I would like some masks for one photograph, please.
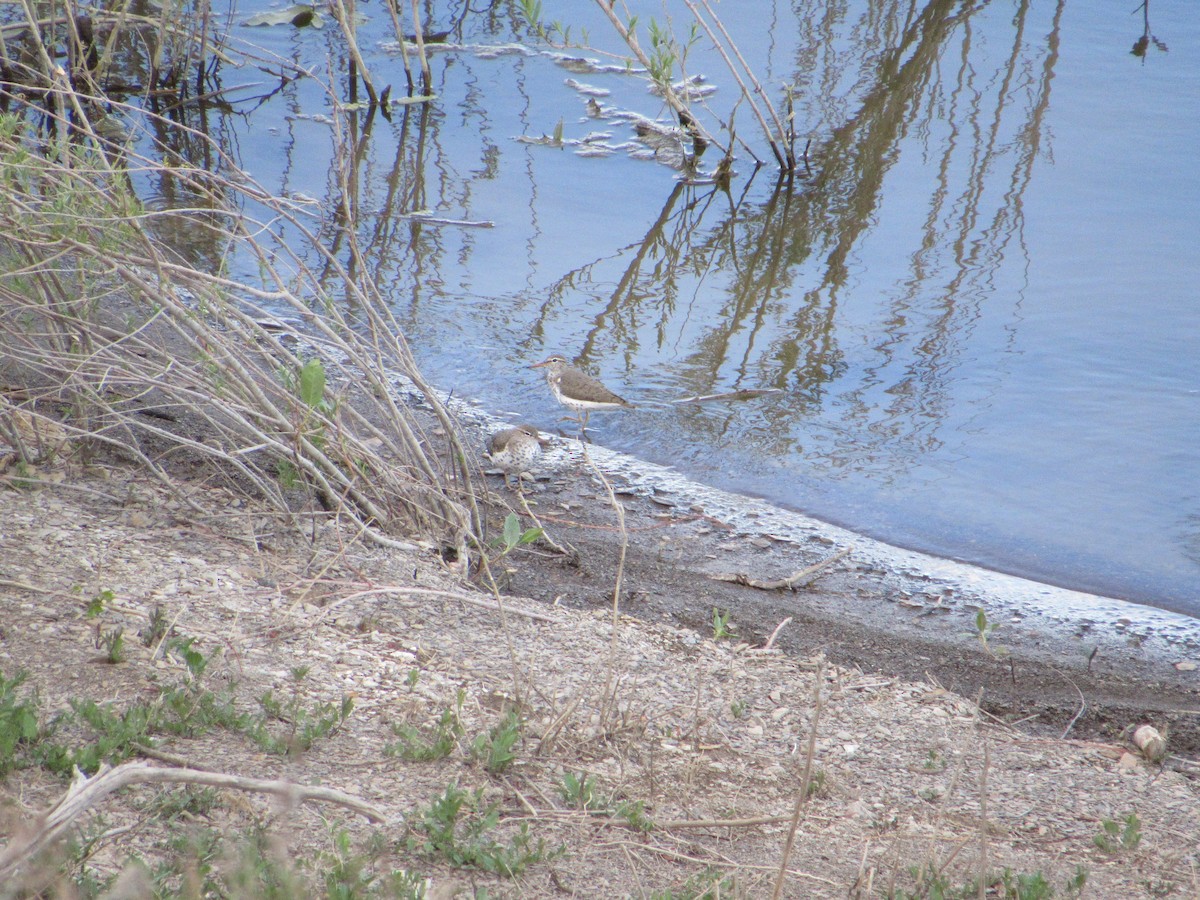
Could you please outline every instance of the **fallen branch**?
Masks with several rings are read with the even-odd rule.
[[[436,589],[413,588],[405,586],[380,586],[354,592],[339,598],[325,606],[321,611],[322,618],[335,608],[345,603],[376,595],[395,595],[406,598],[420,596],[425,596],[456,601],[493,612],[503,612],[512,613],[536,621],[555,623],[559,621],[558,617],[529,609],[511,606],[506,601],[502,610],[494,599],[474,596],[459,592]],[[412,606],[417,604],[400,604]]]
[[[110,769],[105,767],[89,779],[78,771],[66,793],[56,804],[39,815],[36,829],[28,836],[14,835],[0,857],[0,880],[7,880],[14,871],[60,837],[86,811],[112,793],[130,785],[174,783],[195,784],[273,794],[296,804],[308,801],[328,802],[347,807],[378,823],[385,822],[384,811],[358,797],[330,788],[302,785],[287,781],[251,778],[192,769],[164,768],[136,760]]]
[[[824,569],[848,555],[854,549],[851,545],[825,559],[807,567],[783,579],[765,580],[754,579],[748,573],[717,573],[709,575],[710,579],[742,585],[764,590],[771,590],[794,589],[798,584],[811,578]]]
[[[682,516],[676,516],[646,525],[626,526],[629,532],[658,530],[666,527],[702,521],[722,530],[731,530],[732,526],[712,516],[704,514],[693,514]],[[574,528],[616,532],[618,528],[612,525],[587,523],[561,516],[542,514],[541,519],[552,523]]]
[[[774,388],[766,388],[762,389],[742,389],[714,394],[694,396],[671,401],[675,404],[698,404],[713,401],[736,400],[746,400],[777,393],[782,393],[782,389]]]
[[[791,821],[791,815],[786,816],[764,816],[734,819],[684,820],[654,821],[655,829],[662,830],[701,828],[739,828],[782,823]]]

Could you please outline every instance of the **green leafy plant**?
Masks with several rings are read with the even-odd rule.
[[[659,25],[652,17],[647,27],[651,49],[648,69],[651,79],[659,86],[669,86],[674,77],[675,69],[686,67],[686,59],[691,49],[700,38],[699,26],[696,22],[692,23],[686,39],[682,41],[678,40],[670,29]],[[635,30],[636,21],[631,19],[630,33]]]
[[[336,829],[331,838],[332,851],[323,851],[319,856],[325,870],[324,880],[325,894],[326,898],[353,898],[365,896],[369,894],[377,877],[369,868],[371,861],[365,855],[353,852],[349,833],[343,829]]]
[[[350,715],[354,706],[353,697],[343,696],[340,703],[318,702],[307,708],[296,690],[288,701],[281,701],[272,691],[268,691],[258,699],[268,718],[282,722],[289,726],[285,734],[276,734],[268,729],[265,721],[259,720],[247,729],[247,734],[261,747],[268,752],[284,755],[293,755],[309,750],[316,741],[330,736],[335,733]]]
[[[117,664],[125,661],[124,632],[123,626],[103,631],[98,637],[97,642],[98,647],[105,650],[105,661],[110,664]]]
[[[730,621],[730,614],[728,610],[722,610],[713,606],[711,623],[714,640],[719,640],[731,638],[735,636],[736,628]]]
[[[616,817],[624,820],[629,827],[637,831],[648,833],[654,829],[654,823],[645,813],[645,805],[643,800],[630,801],[621,799],[616,805],[614,812]]]
[[[147,704],[139,703],[121,711],[112,703],[100,705],[91,700],[81,700],[73,698],[69,701],[72,717],[90,727],[94,735],[93,740],[80,746],[70,747],[47,741],[38,746],[39,763],[51,771],[64,776],[71,775],[75,767],[88,774],[94,773],[102,763],[117,764],[131,757],[136,751],[136,745],[152,743],[150,735],[161,712]],[[68,717],[60,715],[52,724],[53,728],[65,723]]]
[[[732,875],[726,875],[715,867],[707,866],[700,873],[690,876],[682,885],[649,893],[652,900],[721,900],[721,898],[733,898],[739,896],[736,878]]]
[[[301,399],[310,409],[323,413],[330,413],[333,407],[326,398],[326,386],[327,378],[323,363],[318,359],[314,358],[306,361],[300,369],[298,376],[298,392]]]
[[[1067,882],[1065,886],[1066,892],[1068,897],[1076,897],[1081,896],[1088,879],[1088,870],[1082,865],[1077,865],[1075,873]]]
[[[578,776],[571,772],[566,772],[557,788],[560,795],[568,804],[577,809],[591,811],[609,809],[609,801],[597,789],[595,777],[582,772]]]
[[[99,617],[105,610],[106,606],[112,602],[115,598],[113,590],[105,589],[94,596],[89,602],[85,610],[85,616],[90,619]]]
[[[194,818],[207,816],[221,805],[221,795],[217,789],[209,787],[186,786],[180,789],[164,791],[155,796],[149,805],[149,811],[158,818],[167,821],[173,821],[182,816]]]
[[[567,771],[558,787],[558,792],[566,802],[578,809],[593,813],[608,813],[615,819],[623,820],[630,828],[646,834],[654,828],[653,822],[645,813],[644,801],[638,800],[618,799],[599,790],[594,776],[587,776],[584,772],[577,775]]]
[[[505,519],[499,545],[501,557],[510,553],[518,547],[533,543],[541,537],[543,529],[539,527],[532,527],[523,530],[518,516],[514,513],[510,513]]]
[[[818,768],[812,774],[807,787],[807,793],[808,797],[826,796],[828,792],[827,776],[824,770]]]
[[[337,828],[332,831],[329,850],[321,851],[310,866],[323,875],[323,896],[329,900],[349,900],[353,898],[382,897],[397,900],[423,900],[427,886],[425,878],[418,873],[402,869],[383,874],[377,870],[378,860],[389,851],[390,843],[380,831],[372,832],[363,851],[357,851],[352,847],[350,833],[343,829]],[[309,892],[308,896],[315,896],[315,892]]]
[[[522,724],[519,716],[514,710],[509,710],[496,725],[491,728],[487,733],[478,735],[472,743],[472,756],[483,763],[489,773],[498,774],[508,768],[516,758],[515,748],[522,735]]]
[[[207,657],[194,647],[194,638],[188,637],[172,641],[170,645],[170,652],[178,655],[183,661],[186,666],[190,681],[199,681],[202,677],[209,664],[211,657]]]
[[[155,604],[148,618],[148,625],[140,631],[139,635],[144,646],[151,647],[157,644],[166,637],[170,627],[165,609],[161,604]]]
[[[1052,885],[1046,879],[1040,870],[1031,874],[1021,873],[1014,873],[1006,868],[1000,879],[1004,891],[1003,896],[1015,898],[1019,900],[1049,900],[1055,896],[1055,891]]]
[[[289,490],[295,489],[302,486],[303,482],[298,469],[291,461],[284,459],[276,460],[275,467],[276,475],[280,484],[284,489]]]
[[[11,679],[7,679],[0,673],[0,778],[23,765],[23,755],[38,738],[41,732],[37,699],[23,699],[18,696],[18,689],[28,680],[28,672],[20,671]]]
[[[156,732],[194,736],[216,726],[244,732],[254,723],[250,717],[235,710],[232,691],[217,695],[201,686],[200,677],[210,660],[192,647],[192,638],[172,642],[172,651],[181,654],[188,666],[188,678],[182,683],[161,688],[157,696],[122,708],[113,703],[97,704],[94,700],[73,698],[69,700],[69,711],[59,714],[46,726],[36,731],[36,744],[28,737],[23,739],[28,749],[25,762],[42,766],[57,774],[70,775],[76,765],[84,772],[94,772],[102,762],[117,764],[133,755],[139,746],[152,744]],[[17,701],[12,693],[17,680],[5,682],[0,677],[0,769],[4,764],[5,735],[30,734],[37,722],[36,704]],[[90,731],[90,736],[69,744],[59,742],[55,736],[68,724],[78,724]]]
[[[989,873],[984,880],[984,889],[981,893],[979,882],[975,879],[956,885],[932,864],[924,866],[910,866],[909,871],[917,886],[914,892],[902,891],[896,895],[907,900],[968,900],[984,893],[1007,900],[1048,900],[1057,896],[1054,886],[1049,882],[1041,871],[1030,873],[1018,873],[1008,868],[998,873]],[[1087,880],[1087,869],[1079,865],[1074,874],[1064,885],[1065,897],[1079,897]]]
[[[524,18],[538,38],[556,46],[572,46],[571,31],[571,26],[558,21],[547,23],[542,20],[542,5],[540,0],[520,0],[521,10]],[[588,32],[584,28],[581,32],[581,41],[583,45],[588,45]]]
[[[1005,647],[992,644],[990,639],[995,630],[1000,627],[998,623],[993,623],[988,620],[986,613],[982,607],[977,610],[975,621],[977,636],[984,650],[990,655],[998,659],[1007,655],[1009,651]]]
[[[156,865],[151,874],[156,896],[175,896],[181,879],[194,885],[194,896],[233,897],[252,897],[279,900],[313,894],[293,860],[278,851],[264,827],[256,825],[234,838],[228,838],[215,828],[177,830],[167,843],[168,855]]]
[[[1093,839],[1093,843],[1102,851],[1112,854],[1123,852],[1131,852],[1139,847],[1142,837],[1140,826],[1141,822],[1135,813],[1131,813],[1119,821],[1104,818],[1101,822],[1101,830]]]
[[[439,856],[455,867],[471,867],[512,878],[520,874],[531,864],[556,857],[565,852],[563,847],[547,851],[544,839],[533,842],[528,831],[528,823],[522,823],[517,832],[505,845],[499,842],[490,834],[499,824],[499,804],[483,806],[483,789],[471,792],[461,789],[456,782],[451,782],[429,807],[407,821],[409,850]]]
[[[447,757],[452,753],[463,733],[460,717],[462,693],[456,709],[447,708],[443,711],[437,723],[430,728],[421,729],[405,723],[392,724],[393,733],[400,739],[396,742],[384,746],[384,754],[411,761],[430,761]]]

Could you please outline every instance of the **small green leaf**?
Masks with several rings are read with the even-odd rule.
[[[114,599],[116,594],[111,590],[105,589],[92,598],[85,612],[86,618],[94,618],[102,614],[106,605]]]
[[[301,398],[306,405],[313,409],[319,408],[324,400],[326,377],[322,363],[317,359],[312,359],[305,363],[300,372],[300,392]]]
[[[503,533],[503,539],[507,548],[511,549],[519,544],[522,535],[520,523],[518,516],[514,513],[510,513],[506,518],[504,522]]]

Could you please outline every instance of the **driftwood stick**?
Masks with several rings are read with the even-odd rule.
[[[783,579],[765,580],[754,579],[748,573],[717,573],[709,575],[710,579],[738,584],[764,590],[771,590],[794,589],[796,585],[811,578],[818,573],[846,556],[855,548],[851,545],[830,556]]]
[[[714,401],[737,400],[751,399],[771,394],[782,393],[782,389],[774,388],[764,389],[741,389],[720,393],[705,395],[699,395],[670,401],[675,404],[696,404]]]
[[[102,769],[90,779],[78,771],[66,793],[56,804],[39,815],[31,833],[14,835],[0,857],[0,879],[6,879],[19,867],[61,836],[86,811],[112,793],[132,784],[188,783],[273,794],[293,802],[320,801],[344,806],[380,823],[387,819],[383,811],[358,797],[330,788],[301,785],[289,781],[252,778],[192,769],[165,768],[137,761]]]

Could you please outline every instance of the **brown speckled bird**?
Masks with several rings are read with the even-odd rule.
[[[531,424],[526,423],[506,429],[492,435],[488,443],[487,459],[503,471],[506,485],[510,474],[516,474],[518,488],[520,488],[522,476],[535,461],[542,448],[549,445],[549,440],[541,436],[537,428]]]

